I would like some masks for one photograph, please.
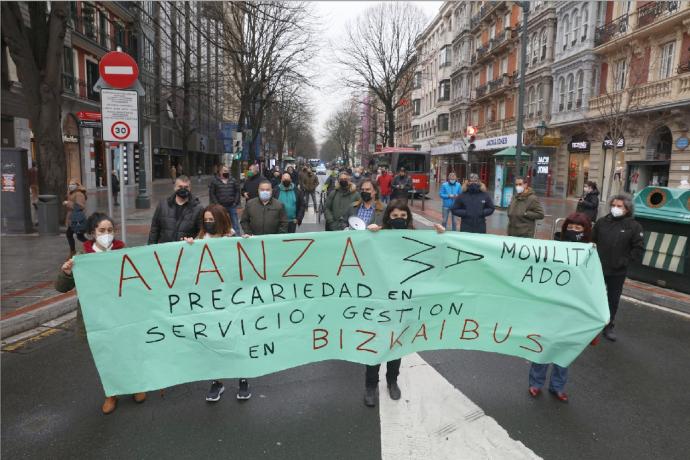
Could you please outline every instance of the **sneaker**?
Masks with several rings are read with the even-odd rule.
[[[377,400],[376,387],[366,387],[365,389],[364,402],[367,407],[376,407]]]
[[[212,383],[208,393],[206,397],[206,401],[211,402],[215,402],[219,400],[224,391],[224,387],[222,382],[214,380]]]
[[[388,389],[390,398],[393,400],[399,400],[401,397],[401,391],[398,385],[397,386],[397,382],[393,382],[393,383],[388,384]]]
[[[605,328],[603,334],[604,337],[608,340],[614,342],[618,339],[615,333],[612,328]]]
[[[554,396],[560,401],[564,403],[568,403],[569,399],[567,393],[563,392],[559,392],[550,389],[549,392]]]
[[[541,389],[537,387],[529,387],[528,391],[529,393],[532,397],[536,397],[541,393]]]
[[[236,398],[237,397],[238,400],[246,400],[251,398],[251,392],[250,392],[248,383],[247,379],[240,379],[239,382],[239,386]]]

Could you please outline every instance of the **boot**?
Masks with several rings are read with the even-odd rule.
[[[117,406],[117,398],[116,396],[112,396],[110,397],[106,397],[106,398],[102,406],[102,411],[104,415],[106,415],[110,414],[115,411],[115,410]]]
[[[147,396],[145,392],[140,392],[142,393],[137,393],[133,395],[133,398],[136,403],[142,403],[146,400],[146,396]]]

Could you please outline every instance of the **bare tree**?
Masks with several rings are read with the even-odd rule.
[[[414,61],[416,39],[426,25],[426,19],[422,10],[410,3],[404,2],[385,2],[369,8],[357,18],[354,24],[349,24],[345,42],[337,57],[339,63],[347,69],[352,76],[344,77],[346,84],[354,88],[366,88],[372,91],[383,105],[387,135],[385,137],[388,146],[394,146],[395,126],[395,112],[401,103],[401,95],[407,94],[412,85],[412,80],[405,75]]]
[[[47,9],[48,2],[1,2],[2,22],[2,38],[7,45],[11,57],[16,67],[37,147],[37,158],[39,165],[39,189],[41,193],[62,195],[66,189],[66,162],[63,148],[61,122],[62,65],[69,4],[65,2],[52,2],[50,12]]]
[[[348,100],[343,106],[330,116],[326,123],[325,127],[329,138],[333,140],[338,146],[340,155],[341,155],[346,166],[350,164],[351,156],[356,144],[356,138],[359,122],[359,120],[356,109],[356,103],[352,100]]]

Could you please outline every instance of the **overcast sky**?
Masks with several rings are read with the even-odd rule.
[[[347,23],[353,21],[369,7],[375,5],[380,2],[360,1],[320,1],[315,3],[315,12],[321,19],[324,32],[319,41],[321,48],[315,66],[317,77],[314,83],[318,88],[312,92],[313,97],[312,101],[315,111],[314,133],[318,144],[325,140],[325,133],[324,124],[329,115],[347,98],[349,91],[338,84],[337,70],[334,64],[333,51],[330,46],[329,42],[336,42],[344,37]],[[426,14],[429,21],[437,13],[443,2],[439,1],[416,1],[411,2],[419,6]]]

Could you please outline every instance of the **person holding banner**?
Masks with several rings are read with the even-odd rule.
[[[96,212],[87,218],[86,233],[93,238],[86,241],[83,246],[85,254],[107,252],[124,248],[125,244],[120,240],[114,239],[114,224],[112,219],[104,213]],[[56,290],[63,293],[71,291],[75,288],[75,282],[72,273],[74,263],[73,259],[69,259],[62,266],[57,278],[55,285]],[[102,412],[106,415],[111,413],[117,408],[117,395],[106,396],[102,408]],[[80,305],[78,303],[77,308],[77,325],[80,335],[85,336],[85,328]],[[146,399],[146,392],[133,394],[133,398],[136,403],[143,403]]]
[[[248,200],[242,213],[241,222],[241,226],[243,230],[243,236],[261,235],[287,233],[289,228],[288,217],[284,205],[277,199],[273,198],[273,194],[271,183],[267,180],[263,179],[259,184],[257,189],[258,197]]]
[[[292,183],[292,178],[289,173],[284,173],[280,184],[273,189],[273,198],[281,202],[285,209],[288,219],[288,233],[295,233],[297,229],[302,223],[305,212],[304,196],[301,190],[297,188],[296,184]]]
[[[481,183],[477,174],[473,173],[469,177],[469,181],[464,183],[462,189],[462,193],[456,197],[451,210],[454,215],[461,218],[460,231],[472,233],[486,233],[486,218],[494,213],[495,207],[491,197],[486,191],[486,186]]]
[[[347,226],[344,217],[349,210],[353,203],[361,199],[356,187],[351,181],[349,173],[344,170],[338,175],[338,181],[333,192],[329,194],[325,204],[326,231],[335,231],[344,230]]]
[[[554,363],[548,364],[541,364],[532,362],[529,373],[529,385],[528,392],[533,397],[537,397],[541,392],[542,387],[544,386],[549,366],[552,366],[549,388],[548,392],[552,394],[560,401],[566,403],[569,401],[568,395],[563,391],[567,382],[568,372],[568,368],[560,366]],[[554,239],[556,240],[580,243],[591,243],[592,225],[588,215],[578,212],[569,215],[565,220],[560,231],[554,235]],[[596,345],[598,342],[598,336],[592,341],[591,345]]]
[[[365,179],[360,183],[359,190],[361,200],[355,201],[346,214],[344,219],[347,220],[353,216],[357,216],[364,221],[366,225],[374,225],[381,227],[383,223],[383,216],[385,211],[385,207],[378,199],[378,189],[375,182],[370,179]]]
[[[533,190],[525,183],[523,178],[519,177],[515,179],[515,195],[513,196],[507,211],[509,221],[507,234],[510,236],[530,238],[534,238],[536,229],[536,221],[544,218],[544,210]]]
[[[385,210],[382,217],[382,225],[370,224],[367,228],[374,232],[384,229],[407,230],[414,230],[413,217],[412,211],[407,204],[407,200],[392,200]],[[377,391],[379,380],[380,363],[376,365],[367,365],[365,375],[365,389],[364,402],[367,407],[375,407],[377,403]],[[401,391],[397,383],[401,363],[401,359],[396,359],[387,362],[387,367],[386,378],[389,395],[392,400],[399,400],[401,397]],[[445,232],[445,228],[439,224],[435,224],[434,227],[439,234]]]
[[[168,198],[160,201],[153,216],[148,240],[148,244],[155,244],[175,241],[179,241],[186,237],[192,237],[198,234],[199,230],[200,215],[202,207],[199,199],[191,195],[191,181],[187,176],[181,175],[175,181],[175,193]]]

